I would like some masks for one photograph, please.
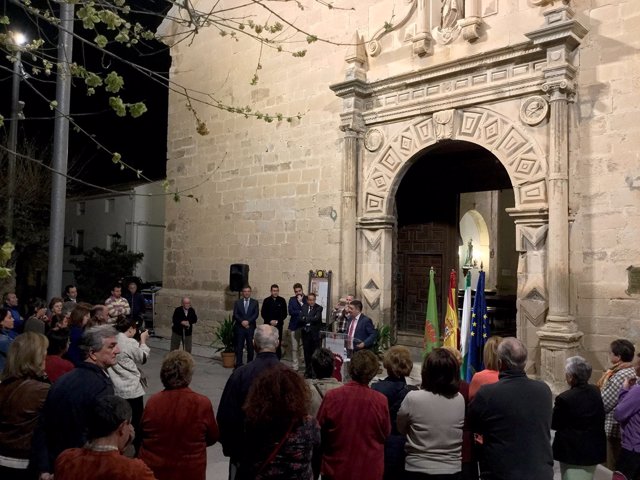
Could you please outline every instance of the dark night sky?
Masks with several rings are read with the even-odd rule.
[[[125,102],[131,103],[143,101],[149,110],[139,118],[118,117],[108,105],[108,94],[98,89],[94,96],[88,97],[82,80],[75,80],[72,88],[71,114],[80,126],[108,148],[121,154],[124,161],[143,171],[145,175],[153,179],[164,178],[166,170],[167,93],[166,86],[155,82],[121,62],[110,58],[77,40],[74,43],[73,60],[93,71],[100,72],[116,70],[125,80],[124,90],[119,93]],[[69,153],[70,174],[103,186],[123,183],[137,179],[134,173],[123,172],[111,162],[111,155],[99,150],[85,135],[70,130]],[[26,119],[20,122],[19,138],[34,138],[42,148],[50,148],[45,158],[50,157],[54,119],[37,119],[44,117],[52,117],[53,113],[46,102],[37,96],[28,84],[21,83],[20,99],[25,102],[24,112]],[[164,75],[168,72],[170,64],[169,52],[166,45],[153,41],[130,48],[118,45],[106,47],[121,56]],[[36,36],[36,27],[20,10],[3,0],[0,4],[2,10],[16,23],[10,28],[23,30],[31,40]],[[6,118],[10,117],[11,74],[0,70],[0,113]],[[30,79],[30,83],[42,93],[51,99],[55,99],[55,79],[41,76]],[[162,14],[168,3],[162,0],[129,0],[131,7],[140,6]],[[130,19],[138,21],[154,32],[162,18],[157,15],[139,15]],[[57,42],[57,32],[49,27],[43,31],[49,41],[45,48],[55,46]],[[75,33],[83,35],[87,34],[80,22],[76,21]],[[73,182],[69,182],[70,191],[84,188]],[[6,122],[1,136],[8,135],[8,122]],[[3,56],[1,65],[12,66]],[[93,38],[96,33],[90,32],[87,37]]]

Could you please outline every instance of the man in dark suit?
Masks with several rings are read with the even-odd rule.
[[[527,358],[527,349],[521,341],[512,337],[506,337],[497,347],[499,374],[499,382],[482,386],[468,407],[468,420],[473,432],[483,435],[482,457],[480,462],[481,478],[495,480],[552,480],[554,476],[552,451],[550,437],[552,413],[552,394],[550,389],[545,383],[528,378],[524,370]]]
[[[172,321],[172,333],[170,347],[170,351],[177,350],[182,342],[184,350],[191,353],[192,347],[192,336],[193,326],[198,320],[195,310],[191,305],[191,300],[187,297],[182,298],[182,305],[174,310]]]
[[[316,303],[316,297],[315,293],[309,293],[307,297],[307,304],[302,306],[301,315],[299,322],[302,329],[302,339],[305,364],[305,378],[313,378],[312,361],[312,356],[315,351],[320,345],[320,332],[322,325],[322,315],[323,307]]]
[[[279,296],[279,287],[276,283],[271,286],[271,295],[263,300],[261,311],[261,316],[265,324],[268,324],[277,328],[279,337],[280,344],[282,341],[282,337],[284,321],[287,316],[287,304],[284,298]],[[276,352],[279,360],[281,358],[282,354],[280,345],[278,345]]]
[[[245,286],[242,290],[240,299],[235,302],[233,311],[234,329],[234,334],[236,361],[235,366],[237,368],[243,365],[243,350],[246,343],[247,355],[247,362],[253,361],[254,355],[253,338],[256,327],[256,323],[259,313],[259,308],[258,301],[251,298],[251,294],[252,290],[250,286]]]
[[[363,306],[362,302],[358,300],[352,300],[347,307],[349,311],[349,316],[350,320],[347,329],[348,338],[353,340],[353,350],[371,349],[377,337],[377,332],[371,319],[365,315],[361,313]]]

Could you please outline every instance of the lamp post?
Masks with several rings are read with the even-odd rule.
[[[7,173],[8,183],[6,221],[6,226],[7,236],[10,241],[13,237],[13,227],[15,198],[16,176],[16,159],[18,128],[18,121],[22,115],[21,112],[22,108],[19,99],[20,82],[23,76],[23,69],[21,61],[21,48],[26,42],[26,37],[20,33],[14,33],[13,38],[14,47],[16,50],[16,58],[13,65],[11,116],[8,144],[9,151],[8,156],[8,171]]]
[[[70,2],[60,2],[58,46],[58,65],[56,87],[56,99],[57,103],[54,127],[54,134],[52,167],[54,171],[52,176],[51,209],[47,282],[47,299],[60,295],[62,288],[62,279],[64,244],[65,212],[67,172],[71,77],[70,66],[72,59],[74,17],[74,4]]]

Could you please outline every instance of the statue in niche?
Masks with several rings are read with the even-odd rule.
[[[438,44],[444,45],[452,42],[458,37],[461,31],[459,20],[464,19],[464,7],[463,0],[441,0],[441,13],[440,26],[432,29],[432,35]]]
[[[476,265],[474,265],[473,254],[473,246],[472,239],[469,239],[469,241],[467,245],[467,252],[463,265],[466,267],[472,267]]]
[[[440,24],[442,29],[451,29],[457,27],[457,21],[462,18],[462,9],[461,0],[442,0],[441,15],[441,20]]]

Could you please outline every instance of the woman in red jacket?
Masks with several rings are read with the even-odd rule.
[[[194,372],[194,362],[190,354],[182,350],[175,350],[166,355],[161,368],[160,375],[165,389],[151,397],[146,404],[142,419],[142,445],[139,456],[153,471],[158,480],[205,480],[207,459],[206,448],[218,441],[219,433],[211,402],[208,398],[193,391],[189,387]]]
[[[368,384],[379,371],[379,359],[370,350],[361,350],[354,354],[349,365],[349,371],[352,381],[342,387],[334,389],[326,393],[317,416],[321,429],[321,441],[322,459],[321,472],[323,480],[344,480],[353,479],[382,480],[384,471],[384,450],[385,442],[391,431],[391,424],[387,399],[384,395],[369,388]]]

